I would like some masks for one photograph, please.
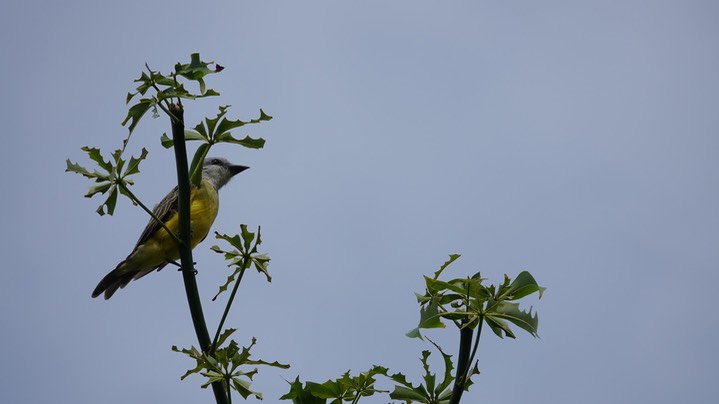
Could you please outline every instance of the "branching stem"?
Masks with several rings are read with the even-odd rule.
[[[455,381],[451,399],[449,404],[459,404],[464,390],[467,379],[467,375],[469,367],[469,363],[470,352],[472,344],[473,330],[468,324],[464,324],[464,328],[460,328],[460,342],[458,358],[458,362]]]
[[[484,321],[484,316],[480,315],[479,319],[479,323],[477,327],[477,332],[474,344],[471,355],[469,361],[469,366],[471,366],[473,362],[474,364],[475,357],[478,347],[480,340],[482,329],[482,328]],[[469,376],[470,368],[469,369],[468,367],[466,375],[468,379]]]
[[[473,329],[469,320],[465,319],[460,323],[460,340],[455,381],[453,388],[452,395],[449,404],[459,404],[464,391],[471,362],[470,353],[472,350]],[[467,287],[467,294],[465,298],[465,305],[468,311],[470,306],[469,285]],[[476,353],[476,345],[474,350]]]
[[[178,181],[178,211],[180,227],[179,232],[181,240],[179,246],[183,279],[191,315],[198,341],[202,352],[207,353],[212,347],[203,312],[195,275],[191,244],[190,187],[184,131],[183,108],[178,104],[170,104],[172,133],[173,137]],[[212,382],[212,388],[217,404],[227,404],[228,395],[225,391],[222,382]]]
[[[242,264],[242,268],[239,274],[229,298],[224,311],[211,346],[210,353],[212,354],[216,351],[219,338],[226,319],[228,315],[236,294],[248,265],[246,264],[249,262],[249,258],[243,258]]]

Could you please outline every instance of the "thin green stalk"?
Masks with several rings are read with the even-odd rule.
[[[477,351],[480,340],[484,319],[483,315],[480,315],[479,319],[479,323],[477,328],[477,332],[472,352],[469,361],[469,362],[470,367],[472,363],[474,363],[475,356]],[[466,376],[469,377],[470,368],[468,368],[467,371]]]
[[[195,275],[191,244],[190,197],[190,187],[184,131],[183,108],[178,104],[170,104],[172,112],[171,122],[176,162],[178,182],[178,211],[180,228],[179,233],[181,241],[179,248],[183,279],[189,307],[193,323],[200,347],[204,353],[208,353],[211,343],[203,312]],[[224,390],[222,382],[213,382],[212,387],[217,404],[226,404],[228,397]]]
[[[215,336],[213,340],[211,349],[209,353],[214,353],[217,348],[217,343],[226,319],[228,315],[234,299],[244,274],[247,268],[247,263],[249,262],[249,258],[243,258],[242,264],[242,268],[239,274],[229,298],[224,311],[216,332]]]
[[[121,188],[123,192],[130,196],[131,200],[138,205],[150,215],[170,236],[177,244],[178,246],[181,244],[181,240],[177,236],[177,235],[168,228],[162,220],[155,215],[153,211],[149,210],[129,189],[124,182],[117,182],[118,186]]]
[[[172,107],[173,104],[170,104],[170,108],[163,106],[162,102],[157,102],[155,105],[159,106],[171,119],[171,121],[174,121],[178,119],[171,111]]]

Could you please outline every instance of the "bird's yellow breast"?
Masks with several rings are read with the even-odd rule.
[[[192,246],[193,248],[207,236],[216,217],[219,209],[219,200],[218,191],[213,187],[209,181],[203,180],[200,187],[195,189],[195,192],[191,194],[191,202],[190,207],[192,231]]]
[[[190,203],[191,226],[192,232],[191,245],[192,249],[206,237],[217,215],[219,207],[219,201],[218,192],[209,181],[203,180],[199,188],[191,188]],[[136,265],[142,262],[142,266],[155,266],[170,261],[176,261],[179,257],[179,251],[175,242],[164,229],[160,228],[141,246],[136,250],[137,256],[137,261]],[[179,214],[175,214],[164,223],[175,234],[179,234]]]

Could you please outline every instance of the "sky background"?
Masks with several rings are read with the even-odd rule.
[[[479,271],[493,283],[528,269],[547,290],[542,300],[527,299],[540,315],[539,340],[519,330],[517,340],[500,340],[487,331],[478,351],[481,374],[463,402],[550,403],[713,402],[717,396],[719,318],[714,295],[719,276],[719,4],[712,1],[206,1],[4,1],[0,7],[2,123],[4,133],[0,164],[5,179],[1,208],[3,279],[0,283],[1,403],[208,403],[214,400],[199,376],[178,380],[194,363],[169,347],[196,345],[180,275],[170,267],[131,284],[108,301],[89,298],[97,282],[129,253],[149,218],[124,199],[113,217],[99,217],[94,211],[103,200],[83,198],[91,181],[64,171],[66,158],[90,166],[80,147],[90,145],[109,153],[120,146],[127,130],[119,125],[126,113],[124,100],[146,63],[166,73],[194,52],[227,68],[206,81],[223,96],[185,104],[188,127],[229,103],[231,118],[254,119],[261,107],[275,119],[234,133],[267,139],[264,151],[219,146],[211,153],[251,166],[221,191],[221,209],[213,229],[238,234],[241,223],[263,227],[263,250],[271,255],[272,284],[250,272],[227,322],[242,345],[257,337],[254,357],[292,364],[290,370],[261,369],[253,385],[272,404],[289,389],[283,378],[322,381],[379,364],[419,382],[421,351],[432,346],[403,336],[419,319],[413,292],[423,292],[422,274],[432,274],[451,253],[462,254],[447,276],[467,276]],[[168,120],[147,116],[137,128],[128,150],[150,149],[133,191],[152,207],[173,186],[173,154],[160,146],[159,136],[169,130]],[[211,328],[221,316],[222,304],[209,301],[227,274],[222,258],[208,249],[217,241],[209,238],[195,250],[200,288]],[[450,329],[429,335],[455,355],[457,335]],[[386,394],[360,402],[388,403]]]

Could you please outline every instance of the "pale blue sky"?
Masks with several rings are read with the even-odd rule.
[[[113,218],[94,214],[100,199],[83,199],[89,181],[64,172],[66,158],[87,163],[79,147],[90,144],[111,152],[123,139],[124,98],[146,62],[164,72],[196,52],[227,67],[208,81],[223,97],[187,105],[188,124],[230,103],[233,117],[255,118],[260,107],[276,119],[239,133],[265,137],[267,145],[261,152],[223,146],[212,153],[252,166],[222,190],[222,206],[214,228],[225,233],[238,232],[240,223],[263,226],[264,248],[271,256],[272,285],[250,275],[227,325],[239,327],[236,337],[242,344],[257,336],[256,356],[292,364],[290,371],[261,370],[254,384],[272,404],[288,389],[282,378],[321,381],[381,364],[418,380],[420,351],[430,346],[403,336],[419,319],[413,293],[422,290],[422,275],[435,271],[451,252],[464,255],[453,267],[457,277],[480,271],[494,282],[528,269],[548,291],[542,301],[529,301],[540,312],[540,340],[520,332],[518,340],[500,341],[488,332],[479,350],[481,373],[465,402],[556,403],[711,402],[717,395],[719,321],[714,311],[719,259],[719,6],[713,1],[514,1],[508,2],[340,1],[154,1],[6,1],[0,7],[2,66],[0,119],[5,135],[0,160],[6,180],[2,209],[4,279],[0,284],[3,360],[0,370],[0,403],[210,403],[211,392],[199,389],[200,378],[178,379],[192,363],[169,348],[196,344],[179,274],[170,268],[133,283],[106,302],[89,298],[98,280],[130,252],[148,217],[123,201]],[[170,130],[165,119],[147,119],[136,129],[132,149],[146,145],[151,152],[134,189],[150,206],[172,187],[172,154],[159,146],[159,135]],[[201,290],[211,324],[219,318],[221,306],[208,300],[225,277],[222,259],[209,251],[210,239],[196,249]],[[454,334],[433,335],[454,355]],[[385,395],[363,403],[387,403]]]

